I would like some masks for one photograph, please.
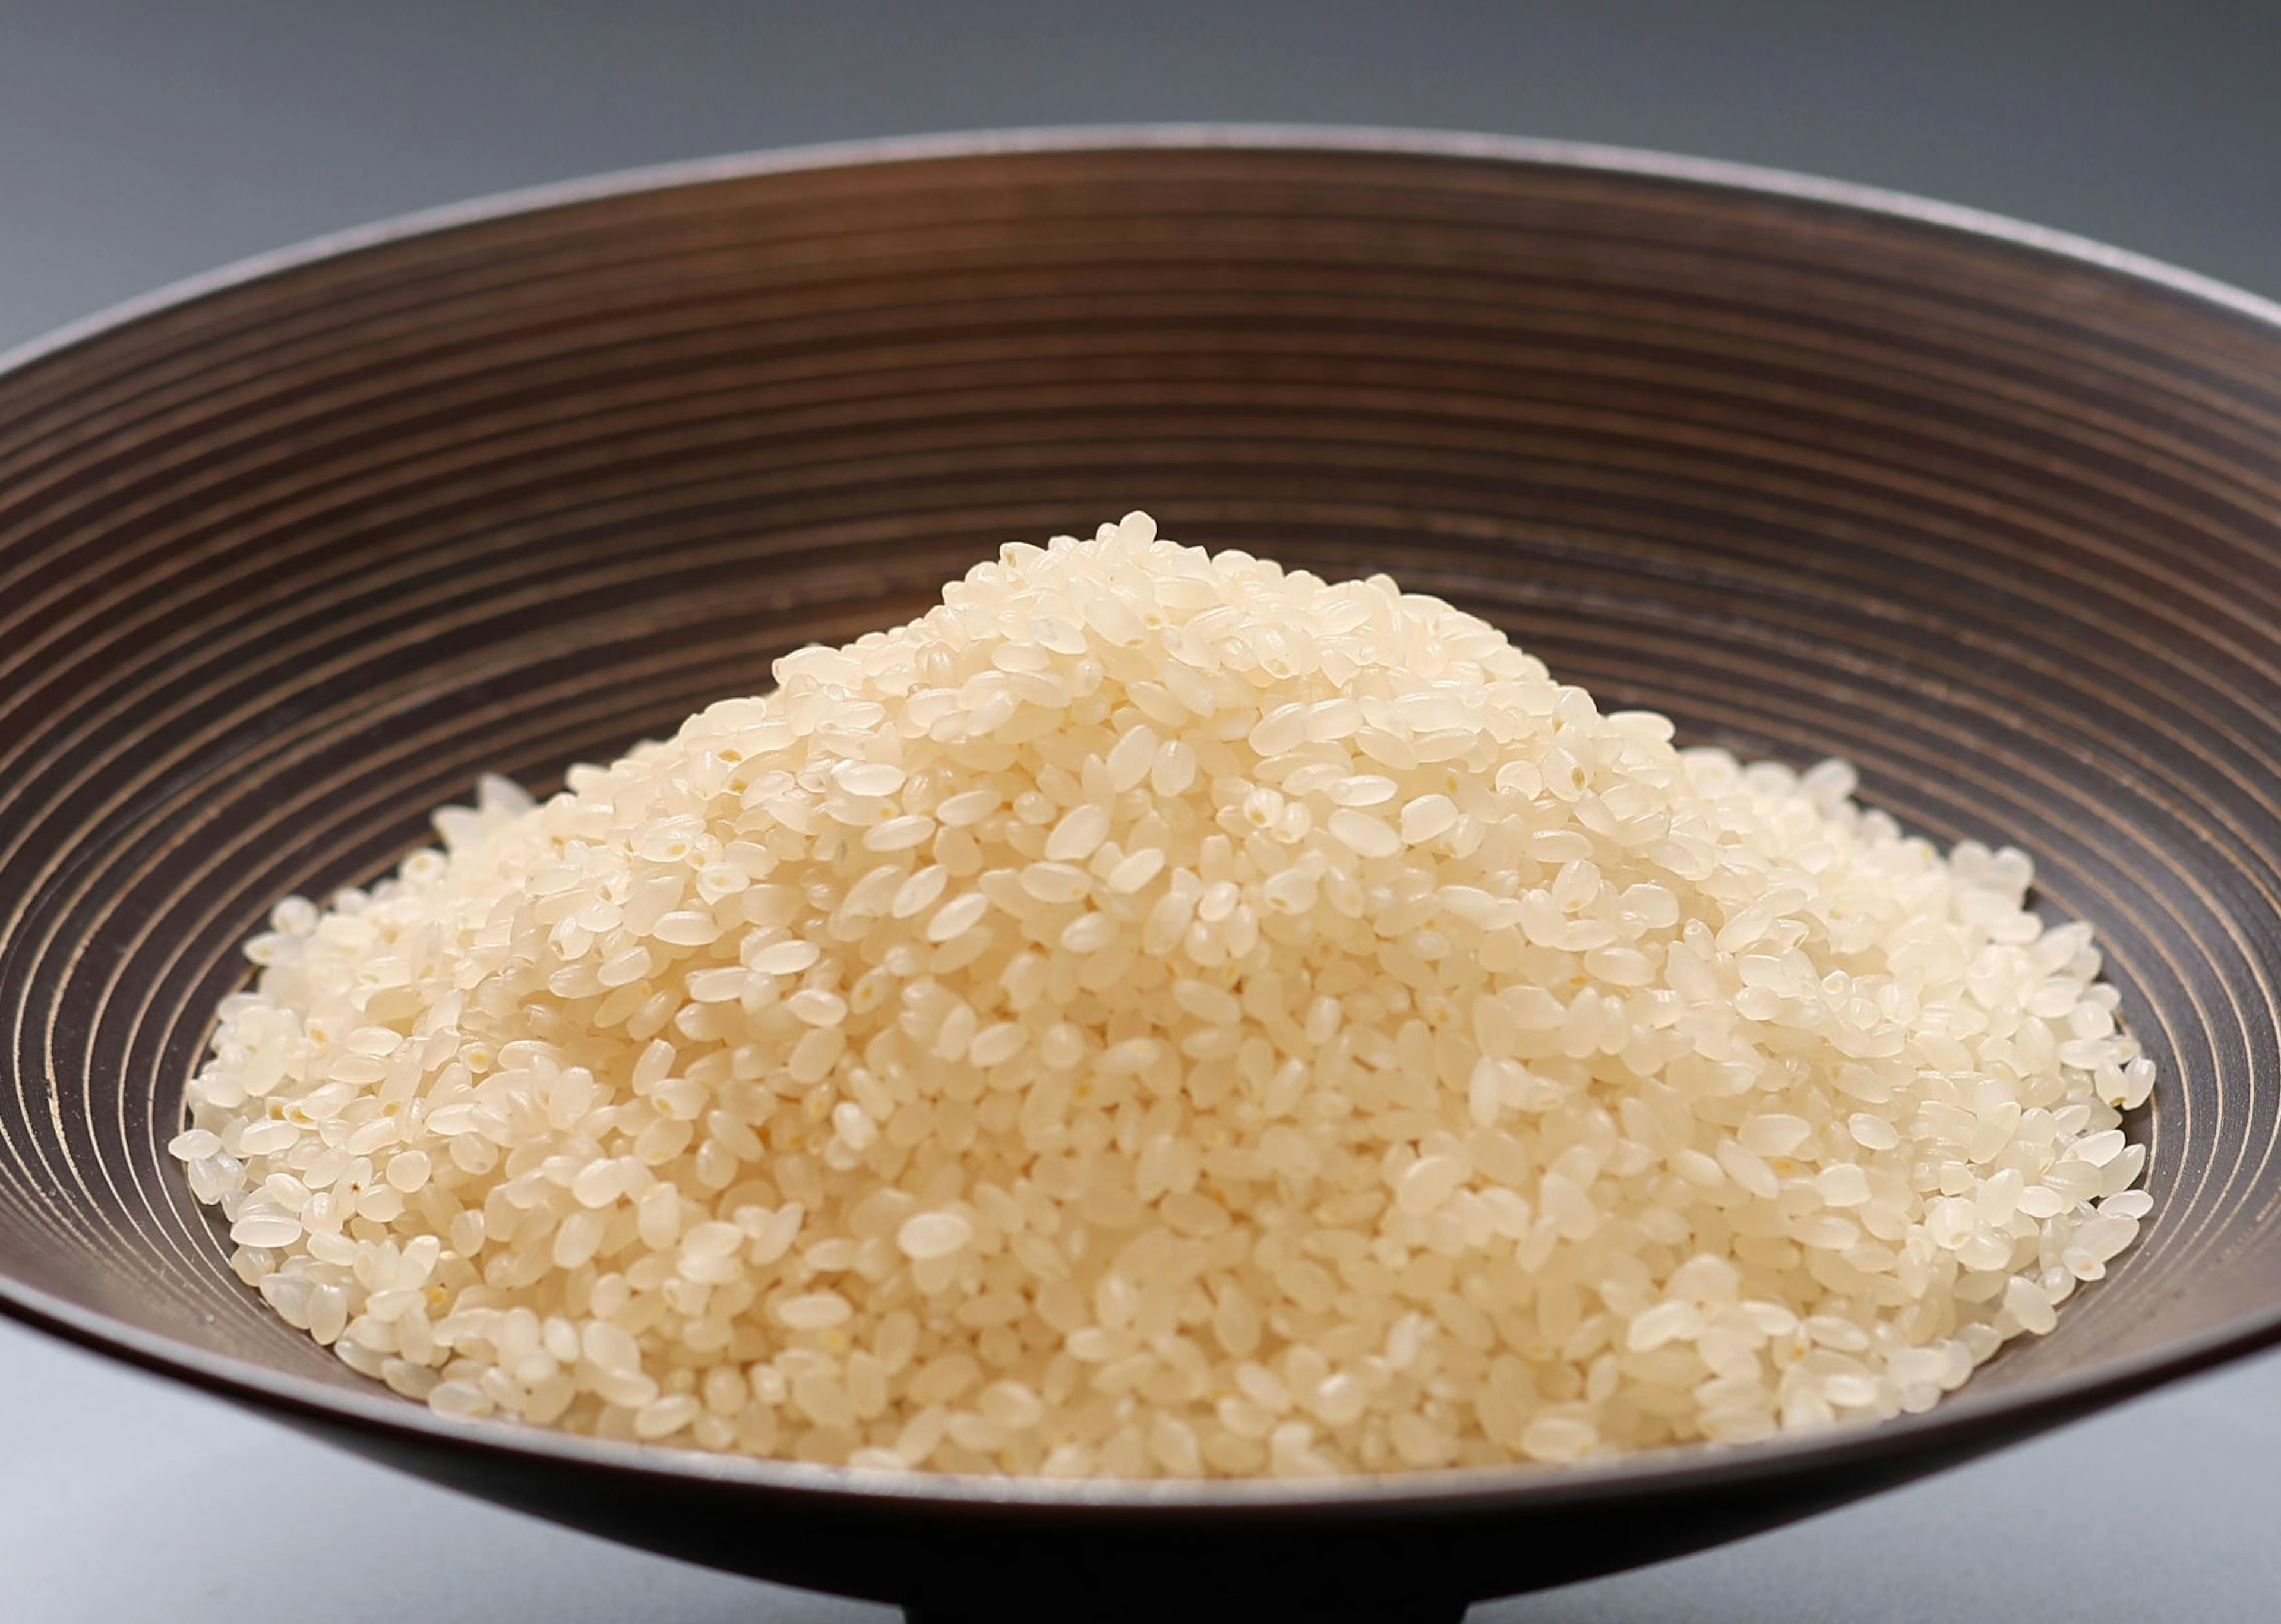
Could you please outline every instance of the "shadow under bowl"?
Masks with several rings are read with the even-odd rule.
[[[905,143],[700,165],[433,215],[225,274],[19,352],[0,387],[0,1309],[446,1484],[696,1562],[955,1616],[1448,1617],[1465,1602],[1643,1562],[1792,1519],[1950,1464],[2281,1335],[2275,955],[2281,930],[2281,326],[2256,300],[2103,250],[1933,205],[1718,166],[1518,142],[1328,131],[1137,130]],[[1380,570],[1487,615],[1609,704],[1664,709],[1689,739],[1796,762],[1850,755],[1870,800],[1929,836],[2018,842],[2037,857],[2045,909],[2092,921],[2162,1082],[2146,1120],[2156,1217],[2115,1272],[1929,1415],[1726,1452],[1683,1449],[1566,1472],[1500,1471],[1312,1484],[1073,1485],[876,1477],[443,1421],[352,1375],[243,1290],[163,1147],[242,940],[280,894],[370,878],[425,837],[424,813],[491,769],[543,788],[721,695],[764,688],[776,654],[905,619],[977,558],[1146,505],[1183,541],[1256,550],[1333,576]]]

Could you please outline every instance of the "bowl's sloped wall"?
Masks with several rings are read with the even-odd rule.
[[[1250,548],[1327,573],[1380,570],[1488,614],[1608,703],[1667,709],[1689,737],[1802,762],[1838,751],[1863,767],[1867,794],[1932,837],[2014,838],[2039,855],[2050,908],[2093,919],[2112,947],[2130,1017],[2161,1063],[2150,1238],[2043,1343],[2009,1352],[1987,1381],[2022,1382],[2281,1307],[2281,337],[2251,320],[2087,265],[1906,220],[1667,179],[1415,154],[1168,149],[997,154],[723,178],[505,217],[323,259],[139,319],[0,376],[0,1275],[204,1349],[316,1374],[333,1368],[227,1275],[218,1239],[159,1152],[241,940],[285,891],[371,877],[424,835],[423,811],[497,769],[540,788],[723,693],[762,687],[775,653],[901,619],[990,549],[1148,507],[1182,540]]]

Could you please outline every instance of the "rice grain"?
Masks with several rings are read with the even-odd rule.
[[[537,806],[501,779],[435,819],[440,842],[367,890],[282,902],[247,947],[257,985],[228,1001],[170,1151],[229,1228],[233,1267],[290,1324],[437,1414],[885,1469],[1194,1477],[1562,1463],[1696,1439],[1725,1444],[1924,1409],[2015,1335],[2048,1333],[2078,1282],[2099,1279],[2152,1210],[2122,1118],[2154,1084],[2084,926],[2048,927],[2027,906],[2029,860],[1968,842],[1945,855],[1855,801],[1850,767],[1785,768],[1676,746],[1664,717],[1600,710],[1484,623],[1379,576],[1334,584],[1247,555],[1177,547],[1138,514],[1086,540],[1007,547],[909,626],[779,660],[774,693],[725,700]]]

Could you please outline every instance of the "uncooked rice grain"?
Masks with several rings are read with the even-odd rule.
[[[274,1310],[360,1371],[452,1418],[507,1417],[612,1438],[863,1466],[1075,1477],[1298,1475],[1589,1458],[1921,1411],[2109,1266],[2150,1210],[2121,1119],[2153,1084],[2084,925],[2046,926],[2025,907],[2029,859],[1968,841],[1945,856],[1855,801],[1844,763],[1792,769],[1675,746],[1661,715],[1604,712],[1484,622],[1379,577],[1335,584],[1246,555],[1176,547],[1139,513],[1086,540],[1005,547],[909,626],[782,658],[773,694],[725,700],[537,806],[503,779],[436,818],[441,842],[369,889],[283,901],[247,947],[258,984],[228,999],[172,1152],[228,1226],[234,1269]]]

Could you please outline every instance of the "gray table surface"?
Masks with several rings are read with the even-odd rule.
[[[1485,129],[1658,147],[1837,175],[2001,210],[2147,251],[2273,296],[2281,282],[2281,99],[2273,90],[2281,12],[2275,4],[1758,1],[1720,4],[1184,0],[1086,8],[1035,0],[848,0],[805,7],[671,0],[406,0],[355,7],[341,0],[0,0],[0,346],[209,265],[406,209],[565,176],[715,151],[933,129],[1145,119],[1333,121]],[[0,1619],[11,1624],[310,1620],[798,1621],[887,1620],[892,1613],[703,1572],[571,1535],[391,1474],[200,1397],[0,1323]],[[2265,1358],[2182,1386],[1966,1469],[1779,1533],[1652,1569],[1476,1610],[1476,1624],[1965,1621],[2271,1620],[2281,1612],[2281,1359]]]

